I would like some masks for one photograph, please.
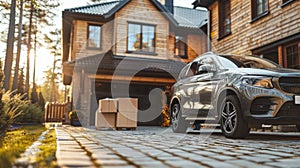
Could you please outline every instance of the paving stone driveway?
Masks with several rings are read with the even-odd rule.
[[[57,144],[58,142],[57,157],[59,166],[64,167],[129,167],[154,167],[158,168],[169,167],[244,167],[300,167],[300,133],[252,133],[250,137],[238,140],[228,139],[222,136],[219,131],[204,130],[200,133],[178,134],[172,133],[171,128],[148,127],[139,127],[134,131],[100,131],[90,128],[64,126],[62,127],[57,127]]]

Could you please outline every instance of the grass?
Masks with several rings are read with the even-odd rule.
[[[34,141],[40,136],[42,132],[46,130],[44,126],[38,125],[40,126],[24,126],[18,129],[11,131],[7,132],[4,136],[5,137],[1,137],[0,146],[0,168],[12,167],[13,162],[14,163],[15,159],[19,157],[27,148],[31,146]]]
[[[36,167],[42,167],[53,168],[58,167],[56,161],[56,156],[55,158],[56,150],[56,136],[55,131],[56,130],[52,129],[46,135],[44,140],[41,141],[42,145],[40,146],[39,147],[40,151],[36,159],[37,163]]]

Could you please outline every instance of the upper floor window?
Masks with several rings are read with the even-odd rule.
[[[129,23],[128,26],[127,52],[137,52],[150,53],[154,53],[155,51],[155,26],[151,25],[140,24],[134,23]]]
[[[186,42],[186,38],[182,36],[175,36],[175,51],[174,51],[176,56],[179,56],[183,58],[187,58],[187,46],[185,40]]]
[[[252,20],[254,20],[263,16],[267,14],[268,12],[268,0],[252,0]]]
[[[296,42],[297,43],[291,43],[293,44],[286,45],[284,49],[285,49],[285,59],[287,60],[286,64],[288,65],[285,65],[289,68],[291,68],[300,69],[300,43]]]
[[[230,0],[218,0],[219,8],[219,38],[225,37],[231,33],[231,17]]]
[[[89,24],[88,27],[88,36],[87,47],[90,48],[94,48],[98,49],[101,48],[101,26],[99,25],[95,25]]]

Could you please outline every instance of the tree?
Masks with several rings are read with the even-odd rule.
[[[39,95],[38,100],[39,100],[38,104],[42,107],[46,106],[45,105],[45,100],[43,96],[42,92],[39,92]]]
[[[63,100],[63,95],[60,91],[59,89],[60,77],[61,79],[60,74],[56,73],[53,73],[53,69],[51,68],[48,69],[48,70],[43,73],[45,73],[44,78],[44,82],[42,86],[41,87],[41,91],[44,97],[45,101],[51,102],[52,101],[59,101]],[[54,78],[54,83],[53,81]]]
[[[5,60],[4,73],[4,88],[7,90],[9,90],[9,85],[11,77],[11,73],[13,60],[13,54],[14,44],[15,36],[14,38],[15,30],[15,18],[16,10],[15,12],[16,6],[16,0],[11,0],[10,14],[9,27],[7,41],[7,48]]]
[[[17,93],[24,94],[25,92],[25,86],[24,88],[25,84],[25,81],[24,68],[21,68],[19,72],[17,87]]]
[[[22,24],[23,16],[23,0],[20,0],[20,8],[19,21],[18,36],[17,53],[15,63],[14,76],[13,81],[12,90],[16,90],[17,88],[18,81],[19,67],[20,58],[21,52],[22,36],[22,31],[23,25],[22,27],[23,23]]]
[[[4,108],[4,104],[2,100],[3,92],[4,92],[3,88],[3,84],[4,74],[2,70],[2,62],[0,59],[0,132],[4,132],[5,128],[5,125],[6,121],[5,120],[6,116],[5,118]]]

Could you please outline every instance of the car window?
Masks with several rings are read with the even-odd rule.
[[[260,69],[265,68],[278,68],[279,66],[277,64],[262,58],[251,56],[221,56],[220,59],[225,59],[225,60],[220,61],[223,66],[223,67],[230,68],[256,68]]]
[[[189,76],[187,77],[193,76],[197,74],[198,67],[198,63],[199,62],[195,61],[191,63],[189,69],[187,76]]]
[[[179,79],[183,79],[187,77],[188,72],[187,72],[189,69],[190,68],[190,64],[189,64],[185,66],[181,71],[179,75]]]
[[[216,65],[214,61],[210,56],[206,56],[206,57],[201,58],[198,63],[198,68],[202,65],[208,65],[206,64],[213,66],[211,67],[215,69],[216,67]],[[207,73],[209,72],[204,72]]]

